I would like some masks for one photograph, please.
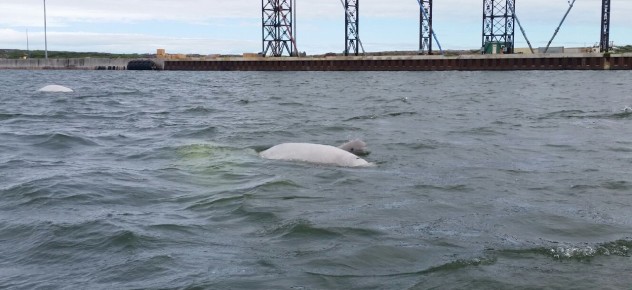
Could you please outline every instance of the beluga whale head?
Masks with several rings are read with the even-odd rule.
[[[40,92],[59,93],[64,93],[75,92],[72,89],[64,86],[58,85],[48,85],[44,87],[43,87],[37,91]]]
[[[354,154],[350,152],[361,152],[366,154],[366,144],[360,140],[353,140],[353,141],[343,144],[344,148],[327,145],[308,143],[285,143],[277,145],[259,153],[260,156],[266,159],[276,160],[297,161],[317,164],[338,166],[345,167],[366,167],[374,165]]]
[[[366,143],[359,139],[355,139],[343,144],[338,147],[339,148],[359,156],[364,156],[369,154],[368,148]]]

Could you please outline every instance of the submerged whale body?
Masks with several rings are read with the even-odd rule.
[[[38,90],[40,92],[52,92],[56,93],[61,92],[74,92],[73,90],[67,87],[59,85],[48,85]]]
[[[364,167],[371,166],[372,164],[352,153],[335,146],[307,143],[286,143],[274,146],[267,150],[261,152],[260,156],[267,159],[278,160],[299,161],[318,164],[333,165],[345,167]]]

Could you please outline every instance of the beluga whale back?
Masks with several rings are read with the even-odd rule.
[[[72,89],[64,86],[58,85],[48,85],[44,87],[43,87],[37,91],[42,92],[46,92],[59,93],[63,93],[74,92]]]
[[[337,147],[327,145],[308,143],[285,143],[274,146],[260,153],[260,156],[266,159],[278,160],[297,161],[318,164],[331,165],[345,167],[365,167],[372,166],[372,164],[350,152],[361,154],[366,154],[366,144],[359,140],[354,140]]]

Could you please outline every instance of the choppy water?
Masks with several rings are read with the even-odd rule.
[[[528,289],[630,289],[632,285],[632,112],[624,110],[632,104],[632,72],[505,72],[297,73],[0,71],[0,288],[31,289],[115,289],[144,288],[227,289]],[[364,138],[372,152],[365,158],[378,166],[355,169],[260,159],[256,153],[281,142],[308,142],[337,145],[351,138]],[[76,89],[72,94],[39,93],[35,90],[52,82]]]

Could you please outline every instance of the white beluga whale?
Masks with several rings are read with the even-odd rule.
[[[362,140],[353,140],[338,147],[327,145],[308,143],[285,143],[274,146],[264,151],[260,152],[260,156],[266,159],[279,160],[296,161],[345,167],[366,167],[374,165],[359,157],[357,154],[367,154],[366,145]]]
[[[43,87],[37,91],[42,92],[46,92],[59,93],[63,93],[74,92],[72,89],[64,86],[58,85],[48,85],[44,87]]]

